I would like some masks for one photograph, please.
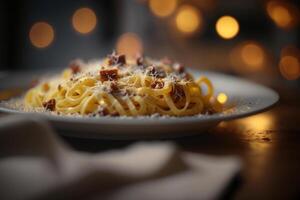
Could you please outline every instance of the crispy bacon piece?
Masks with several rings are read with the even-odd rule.
[[[69,67],[74,75],[75,74],[76,74],[80,72],[81,70],[81,69],[80,65],[78,61],[72,61],[74,62],[70,63]]]
[[[164,87],[164,82],[162,81],[154,81],[150,86],[152,87],[150,88],[156,89],[160,89]]]
[[[43,107],[47,110],[54,111],[55,110],[56,100],[55,99],[51,99],[48,101],[43,103]]]
[[[109,91],[110,93],[114,93],[119,92],[119,88],[116,81],[114,81],[110,83],[110,87]]]
[[[98,112],[99,115],[102,116],[107,116],[109,114],[109,110],[105,107],[101,107]]]
[[[110,81],[117,80],[118,76],[118,69],[107,69],[105,70],[100,70],[100,78],[102,82],[105,81]]]
[[[173,66],[173,68],[176,72],[180,73],[180,74],[185,72],[185,67],[179,63],[175,63]]]
[[[185,97],[185,95],[184,91],[183,86],[178,84],[174,84],[170,93],[172,100],[176,103]]]
[[[156,67],[156,66],[153,65],[149,67],[148,70],[148,75],[151,76],[158,78],[162,78],[166,77],[166,72],[161,68]]]
[[[120,54],[116,54],[115,50],[111,55],[108,55],[109,61],[108,59],[108,64],[111,65],[115,65],[119,64],[123,65],[126,64],[126,58],[124,54],[118,55]]]

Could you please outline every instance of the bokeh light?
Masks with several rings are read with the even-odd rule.
[[[158,16],[159,17],[166,17],[172,14],[175,10],[177,6],[177,0],[149,0],[149,5],[150,9],[154,15]]]
[[[237,20],[234,17],[230,16],[223,16],[217,20],[216,26],[216,30],[219,36],[225,39],[230,39],[234,37],[238,34],[239,30],[239,24]]]
[[[49,23],[45,22],[38,22],[34,24],[33,25],[30,30],[29,35],[30,40],[33,46],[34,46],[38,48],[44,48],[48,46],[53,42],[54,38],[54,30],[52,26]]]
[[[297,22],[297,20],[299,16],[299,12],[298,8],[288,2],[278,1],[269,1],[267,4],[267,12],[269,16],[274,22],[278,27],[285,28],[289,28],[294,27]]]
[[[264,52],[262,48],[258,45],[253,43],[248,43],[243,46],[241,50],[241,56],[245,64],[251,66],[251,69],[255,70],[261,67],[264,61]]]
[[[75,30],[79,32],[80,33],[85,34],[89,33],[95,29],[97,22],[97,18],[95,13],[92,9],[88,8],[81,8],[77,10],[76,10],[72,17],[72,24]]]
[[[279,68],[281,73],[283,77],[287,79],[288,80],[294,80],[300,77],[300,65],[299,60],[297,57],[291,56],[284,56],[280,59]]]
[[[116,45],[116,49],[118,53],[123,54],[127,55],[125,56],[128,57],[132,58],[134,57],[138,54],[142,54],[143,52],[143,45],[141,40],[138,35],[137,35],[134,33],[126,33],[122,35],[121,35],[118,40]]]
[[[240,73],[251,73],[256,72],[262,70],[266,70],[267,69],[263,67],[268,63],[267,55],[266,51],[262,45],[255,41],[245,41],[235,46],[237,47],[233,48],[229,55],[230,61],[234,70]]]
[[[180,8],[177,13],[176,18],[176,26],[178,30],[184,33],[190,34],[193,33],[199,29],[203,22],[203,20],[202,15],[198,9],[192,6],[186,5],[185,5],[181,7]]]
[[[226,94],[224,93],[219,93],[217,97],[218,102],[222,104],[225,104],[226,103],[228,98]]]

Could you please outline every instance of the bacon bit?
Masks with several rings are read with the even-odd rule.
[[[156,89],[160,89],[164,87],[164,82],[162,81],[155,81],[151,84],[151,88]]]
[[[75,74],[76,74],[80,72],[81,70],[80,65],[76,62],[72,62],[74,63],[71,63],[69,67],[74,75]]]
[[[102,82],[104,81],[108,81],[117,80],[118,76],[118,69],[108,69],[106,70],[100,70],[100,78]]]
[[[55,110],[56,100],[55,99],[51,99],[48,101],[43,103],[43,107],[47,110],[54,111]]]
[[[179,63],[175,63],[173,66],[173,68],[176,72],[180,73],[184,73],[185,71],[185,67]]]
[[[115,65],[120,64],[122,65],[126,64],[126,58],[124,54],[118,55],[115,51],[110,55],[108,55],[109,61],[108,59],[108,64],[111,65]]]
[[[170,93],[172,100],[176,103],[185,97],[185,95],[184,90],[182,85],[176,84],[172,87],[172,89]]]
[[[107,116],[109,114],[109,110],[105,107],[101,107],[98,112],[99,115],[102,116]]]
[[[58,88],[59,92],[62,88],[62,87],[59,83]]]
[[[48,83],[44,83],[42,86],[42,90],[46,92],[50,89],[50,88]]]
[[[172,64],[172,60],[167,57],[163,57],[165,58],[161,59],[161,62],[166,65],[171,65]]]
[[[190,74],[186,73],[184,73],[182,74],[184,79],[187,80],[193,80],[193,78]]]
[[[153,65],[149,67],[148,71],[148,75],[151,76],[158,78],[162,78],[166,77],[166,74],[164,70]]]
[[[110,93],[114,93],[119,92],[119,88],[118,87],[117,82],[114,81],[110,83],[110,87],[109,91]]]

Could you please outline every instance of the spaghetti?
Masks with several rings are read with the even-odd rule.
[[[97,61],[86,63],[79,61],[74,62],[59,75],[44,80],[27,92],[24,98],[24,103],[27,108],[42,108],[60,114],[69,114],[111,116],[142,116],[155,114],[173,116],[186,116],[209,113],[219,112],[223,109],[213,95],[213,87],[209,79],[205,77],[201,77],[196,81],[185,69],[181,64],[174,63],[167,59],[158,61],[147,58],[141,56],[131,60],[126,60],[125,56],[113,53],[101,61]],[[205,94],[203,87],[207,88]]]

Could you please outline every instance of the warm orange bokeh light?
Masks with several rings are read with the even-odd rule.
[[[199,29],[199,28],[202,24],[203,21],[202,16],[199,10],[194,7],[186,5],[180,8],[176,16],[176,26],[180,32],[187,33],[189,34],[194,32]]]
[[[245,64],[249,65],[251,68],[251,69],[255,70],[261,67],[264,61],[264,52],[262,48],[256,44],[252,43],[250,43],[245,45],[244,45],[241,50],[241,57]]]
[[[238,34],[239,30],[239,24],[237,20],[234,17],[230,16],[221,16],[223,17],[219,18],[216,24],[216,30],[220,37],[224,38],[225,39],[230,39],[234,37]]]
[[[142,54],[143,52],[143,45],[141,39],[134,33],[126,33],[122,35],[121,35],[118,40],[116,45],[116,49],[118,53],[127,55],[125,56],[131,58],[132,58],[136,56],[138,54]]]
[[[285,28],[290,28],[294,26],[297,20],[299,13],[299,12],[298,8],[287,2],[273,1],[269,1],[267,5],[267,10],[268,14],[270,17],[278,27]]]
[[[172,14],[175,10],[177,6],[177,0],[149,0],[149,6],[153,14],[159,17],[166,17]]]
[[[53,42],[54,38],[54,30],[51,25],[46,22],[38,22],[34,24],[33,25],[30,30],[29,35],[30,40],[33,46],[37,47],[38,48],[44,48],[48,46]]]
[[[263,67],[268,64],[268,55],[266,51],[262,45],[255,41],[246,41],[239,44],[235,47],[232,50],[229,55],[229,58],[231,63],[234,70],[240,73],[254,73],[260,70],[264,70],[268,69]]]
[[[294,80],[300,77],[300,65],[299,60],[297,57],[291,56],[285,56],[281,58],[279,65],[280,71],[283,76],[284,77],[289,80]]]
[[[97,22],[97,18],[95,13],[92,9],[88,8],[81,8],[77,10],[76,10],[72,17],[72,24],[75,30],[79,32],[80,33],[85,34],[89,33],[95,29]]]
[[[217,97],[218,102],[222,104],[225,104],[226,103],[228,98],[226,94],[224,93],[219,93]]]

